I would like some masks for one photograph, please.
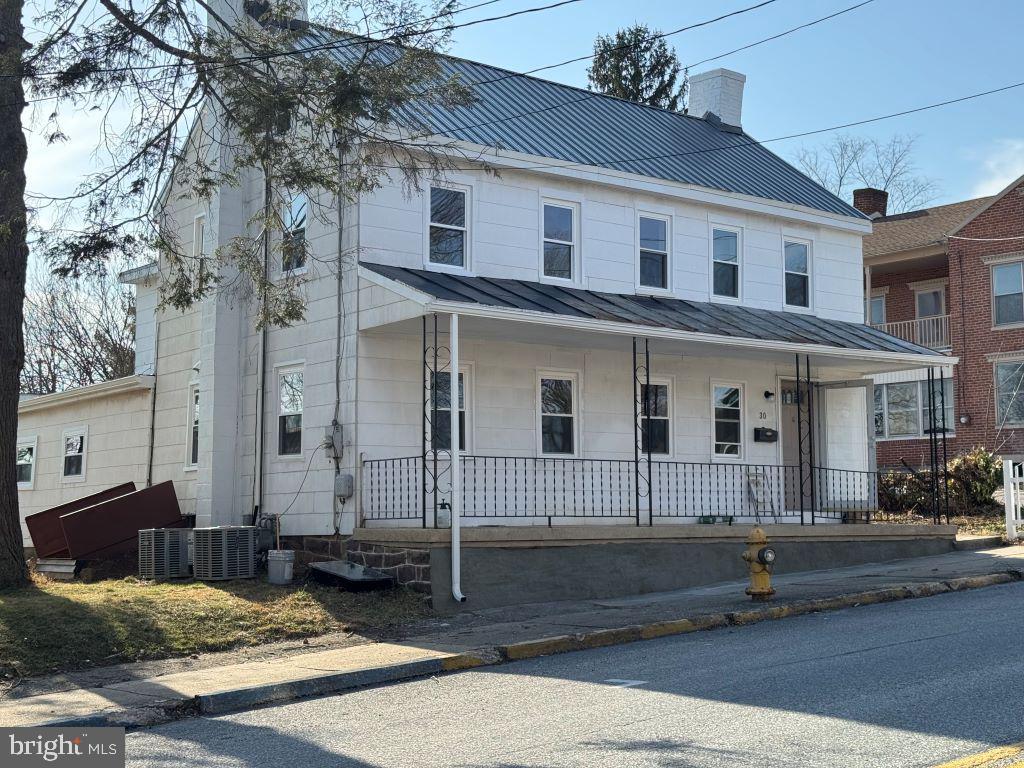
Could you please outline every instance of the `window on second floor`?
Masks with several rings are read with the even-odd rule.
[[[868,323],[872,325],[882,325],[886,323],[886,305],[885,300],[886,298],[884,294],[879,294],[871,297],[868,303]]]
[[[188,394],[188,424],[185,468],[193,468],[198,466],[199,460],[199,405],[200,393],[198,384],[190,384]]]
[[[670,256],[669,251],[669,223],[667,218],[642,214],[639,218],[639,283],[641,287],[667,290],[669,286]]]
[[[85,429],[77,429],[73,430],[66,430],[63,435],[64,448],[63,453],[62,478],[66,480],[81,480],[85,478],[85,467],[87,435]]]
[[[467,266],[468,227],[467,204],[467,191],[460,189],[434,186],[430,188],[429,232],[429,263],[463,268]]]
[[[1020,262],[993,265],[991,271],[992,295],[992,313],[994,326],[1024,323],[1024,263]]]
[[[543,203],[543,274],[545,278],[570,281],[575,279],[574,273],[577,254],[577,210],[575,205],[570,203],[547,202]]]
[[[789,307],[810,308],[810,292],[811,256],[809,243],[797,240],[786,240],[784,244],[784,304]]]
[[[713,229],[712,246],[712,293],[714,297],[738,299],[740,295],[740,240],[739,231],[717,227]]]
[[[306,232],[308,209],[308,198],[304,192],[289,192],[286,196],[283,213],[282,271],[286,273],[302,270],[306,263]]]

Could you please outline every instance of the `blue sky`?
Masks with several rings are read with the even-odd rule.
[[[878,0],[837,18],[698,68],[727,67],[747,74],[744,107],[744,129],[760,140],[834,125],[932,103],[1024,80],[1020,35],[1024,27],[1024,3],[1019,0]],[[916,160],[922,173],[937,180],[940,191],[934,205],[992,193],[1024,173],[1024,87],[996,95],[851,130],[855,134],[886,139],[895,133],[919,135]],[[456,31],[452,53],[521,72],[591,52],[594,38],[639,21],[664,32],[755,4],[756,0],[729,0],[714,2],[584,0],[564,7]],[[684,64],[713,56],[855,4],[858,0],[779,0],[766,7],[667,39]],[[461,22],[545,4],[544,0],[507,0],[457,16]],[[544,78],[585,87],[587,61],[539,74]],[[828,140],[828,135],[768,145],[789,160],[802,142],[809,146]]]

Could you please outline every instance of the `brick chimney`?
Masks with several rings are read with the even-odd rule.
[[[720,68],[693,75],[689,80],[688,102],[687,113],[702,119],[709,112],[714,114],[724,125],[736,127],[741,127],[742,99],[746,76],[738,72]]]
[[[872,188],[862,188],[853,190],[853,207],[860,211],[872,219],[886,216],[887,210],[888,193],[883,190]]]

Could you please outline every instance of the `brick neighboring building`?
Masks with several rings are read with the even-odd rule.
[[[947,372],[947,423],[951,429],[946,445],[951,456],[981,445],[1003,456],[1024,457],[1024,176],[996,195],[886,217],[884,195],[876,190],[856,190],[854,205],[874,219],[874,233],[864,239],[864,254],[867,320],[888,332],[949,353],[961,361]],[[928,463],[926,370],[875,376],[876,439],[878,467]]]

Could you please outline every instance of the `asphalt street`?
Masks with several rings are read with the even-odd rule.
[[[1001,586],[555,656],[217,717],[192,719],[129,734],[127,749],[130,766],[348,766],[371,767],[480,766],[510,768],[530,766],[885,766],[927,766],[1024,738],[1024,582]]]

